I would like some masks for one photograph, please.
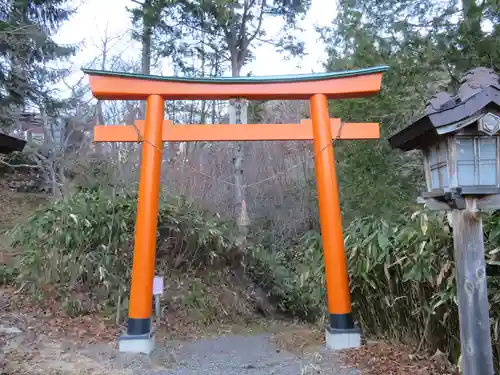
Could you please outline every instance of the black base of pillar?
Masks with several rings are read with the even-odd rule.
[[[127,334],[130,335],[142,335],[149,334],[151,331],[151,319],[149,318],[128,318]]]
[[[342,330],[350,330],[355,328],[355,327],[351,312],[346,314],[329,314],[329,328],[333,329]]]

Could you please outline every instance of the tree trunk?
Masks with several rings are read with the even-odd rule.
[[[205,40],[206,38],[205,31],[203,28],[201,35],[201,77],[205,77],[206,58],[205,45]],[[206,122],[206,100],[202,100],[201,103],[201,108],[200,123],[203,124]],[[204,16],[202,13],[202,24],[204,24]]]
[[[234,144],[233,162],[234,172],[234,212],[238,227],[239,228],[240,240],[243,244],[246,241],[247,227],[249,223],[249,219],[247,213],[245,199],[244,172],[243,161],[244,161],[243,142],[238,142]],[[230,101],[229,108],[229,114],[230,124],[236,124],[247,123],[247,107],[245,99],[235,98]],[[231,51],[231,61],[232,77],[239,77],[243,63],[237,60],[237,51]]]
[[[211,119],[211,123],[214,124],[216,123],[217,113],[217,101],[215,100],[212,101]],[[219,71],[219,67],[220,63],[219,62],[218,55],[216,55],[215,58],[215,62],[214,67],[213,76],[218,76]]]
[[[152,0],[146,0],[143,5],[143,28],[141,38],[142,49],[141,54],[141,74],[150,74],[151,66],[151,48],[152,26],[148,16],[151,9],[152,4]],[[145,120],[146,106],[146,102],[141,100],[140,107],[140,118]]]
[[[106,27],[105,34],[103,44],[102,57],[101,70],[105,70],[106,68],[108,48],[108,31]],[[96,125],[105,125],[105,123],[102,105],[102,101],[98,100],[96,107]],[[100,155],[102,152],[102,145],[99,141],[95,145],[95,152]]]

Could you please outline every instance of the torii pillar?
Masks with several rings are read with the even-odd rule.
[[[150,353],[154,348],[154,336],[151,323],[152,309],[152,291],[155,263],[158,206],[159,200],[162,142],[213,141],[297,140],[313,140],[322,238],[324,253],[329,319],[326,329],[326,346],[331,349],[341,349],[361,346],[360,330],[354,325],[351,309],[347,263],[345,254],[338,186],[335,166],[333,139],[379,139],[379,128],[377,123],[342,123],[339,119],[329,118],[328,99],[358,98],[374,95],[380,91],[382,75],[388,68],[384,66],[372,68],[322,74],[270,77],[198,78],[164,77],[91,70],[84,70],[90,77],[90,86],[95,97],[102,100],[147,100],[146,120],[123,126],[99,126],[95,128],[94,140],[98,142],[143,142],[135,239],[129,315],[127,333],[120,338],[120,351]],[[238,97],[253,100],[310,100],[311,119],[297,124],[176,125],[164,120],[164,100],[227,100]]]

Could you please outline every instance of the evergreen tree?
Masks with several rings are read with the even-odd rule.
[[[437,91],[455,87],[465,71],[478,66],[487,66],[498,70],[500,66],[499,10],[497,1],[474,2],[469,0],[444,2],[435,2],[430,0],[410,1],[345,0],[338,3],[339,14],[331,28],[321,31],[328,48],[329,58],[325,65],[328,70],[356,68],[385,64],[391,68],[384,76],[382,90],[376,97],[358,100],[338,101],[332,102],[332,113],[346,120],[381,122],[382,139],[408,124],[423,112],[426,100]],[[413,205],[416,197],[424,185],[419,154],[402,154],[390,149],[386,141],[376,142],[340,143],[337,148],[340,162],[339,175],[345,212],[354,217],[366,214],[386,215],[392,214],[409,205]],[[491,31],[484,27],[485,22],[493,25]]]
[[[64,21],[68,20],[74,10],[69,8],[70,0],[4,0],[0,6],[0,126],[8,127],[13,123],[13,118],[27,106],[43,106],[46,113],[53,113],[62,105],[53,96],[48,86],[61,78],[66,72],[62,70],[49,67],[50,62],[72,56],[76,49],[72,46],[64,46],[57,43],[52,38]]]

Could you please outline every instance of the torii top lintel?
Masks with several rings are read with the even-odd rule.
[[[90,86],[94,96],[98,99],[107,100],[144,100],[151,95],[159,95],[168,100],[225,100],[240,97],[252,100],[302,100],[307,99],[316,94],[324,94],[330,99],[358,98],[374,95],[380,91],[383,72],[389,69],[386,65],[368,68],[327,73],[278,76],[193,78],[159,76],[85,69],[82,71],[90,76]]]

